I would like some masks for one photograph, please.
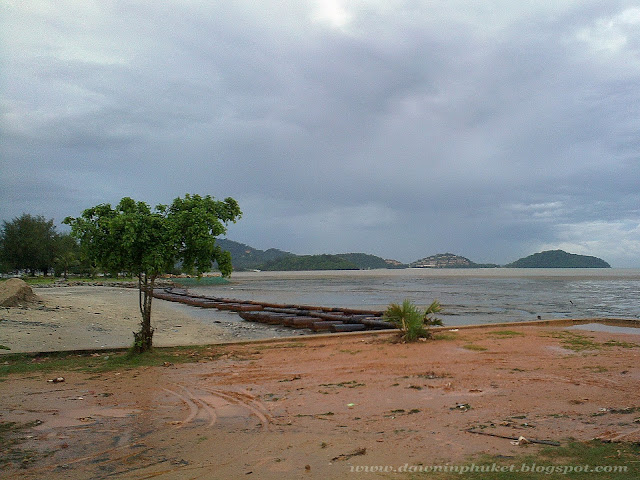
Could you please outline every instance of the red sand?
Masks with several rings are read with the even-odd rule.
[[[410,344],[394,343],[392,334],[307,337],[286,341],[210,347],[211,356],[193,364],[151,367],[99,374],[59,372],[48,374],[13,376],[0,384],[1,420],[22,422],[38,420],[43,423],[24,432],[29,436],[20,448],[52,452],[47,456],[37,456],[24,470],[13,460],[5,472],[6,478],[230,479],[235,478],[389,478],[385,476],[351,473],[355,467],[369,465],[426,465],[462,462],[470,455],[485,454],[510,456],[537,452],[538,445],[515,446],[507,439],[465,432],[470,428],[499,435],[565,442],[570,436],[581,441],[596,438],[640,441],[638,402],[640,336],[568,331],[559,326],[512,326],[462,330],[444,334],[447,338]],[[567,349],[570,338],[587,339],[595,348],[578,352]],[[64,376],[65,383],[46,382],[57,376]]]

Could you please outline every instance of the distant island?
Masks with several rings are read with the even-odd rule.
[[[371,254],[359,253],[299,255],[276,249],[260,250],[241,243],[226,239],[217,239],[218,246],[231,253],[234,270],[239,271],[261,270],[270,271],[333,270],[401,269],[406,268],[456,269],[467,268],[496,268],[501,266],[496,264],[479,264],[465,257],[449,253],[442,253],[426,257],[407,264],[391,259],[385,259]],[[534,254],[503,266],[509,268],[610,268],[609,264],[600,258],[567,253],[561,250],[552,250]]]
[[[449,253],[442,254],[438,254],[423,258],[409,264],[410,268],[495,268],[499,266],[495,264],[478,264],[465,257]]]
[[[560,250],[549,250],[527,256],[504,266],[507,268],[612,268],[607,262],[597,257],[573,254]]]

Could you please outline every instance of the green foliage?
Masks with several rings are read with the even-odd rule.
[[[61,234],[56,239],[56,244],[54,264],[56,276],[64,276],[64,279],[68,277],[69,272],[80,266],[81,251],[77,240],[69,234]]]
[[[181,259],[184,271],[190,271],[194,269],[198,274],[211,270],[212,261],[216,261],[219,269],[223,276],[228,277],[232,271],[231,256],[228,251],[223,251],[215,242],[215,238],[226,233],[226,224],[234,222],[241,217],[242,213],[236,201],[230,197],[222,201],[215,201],[211,196],[201,197],[197,195],[191,196],[187,194],[184,199],[176,198],[167,211],[167,216],[170,233],[170,238],[173,242],[173,263]]]
[[[504,266],[508,268],[610,268],[610,265],[602,259],[596,257],[572,254],[559,250],[551,250],[533,254],[523,258]]]
[[[57,234],[52,220],[47,220],[42,216],[35,216],[24,214],[10,222],[4,222],[0,236],[0,256],[4,268],[10,270],[25,270],[34,275],[36,271],[42,271],[45,275],[54,263]]]
[[[161,274],[171,271],[177,263],[182,263],[183,269],[201,274],[211,269],[213,262],[217,262],[218,267],[223,276],[230,276],[232,269],[230,254],[216,245],[216,237],[225,233],[227,223],[236,221],[242,214],[236,201],[231,198],[216,202],[212,197],[186,194],[184,198],[176,198],[170,206],[158,205],[152,210],[145,202],[137,202],[128,197],[123,198],[114,210],[109,204],[103,204],[87,209],[77,218],[67,217],[63,222],[71,226],[72,235],[79,239],[84,254],[96,266],[110,272],[129,272],[138,277],[140,296],[140,310],[142,315],[141,330],[135,334],[135,348],[141,352],[150,349],[153,330],[150,325],[151,303],[155,279]]]
[[[390,304],[384,314],[384,318],[392,323],[401,330],[404,341],[414,341],[420,338],[431,338],[431,333],[427,327],[435,325],[442,325],[442,321],[432,316],[443,309],[436,299],[425,311],[419,310],[410,300],[405,299],[401,305],[394,303]]]
[[[195,270],[198,274],[211,270],[212,262],[217,261],[220,270],[225,277],[231,274],[230,256],[215,244],[215,238],[226,232],[226,223],[236,221],[242,214],[236,201],[230,198],[216,202],[212,197],[187,194],[184,199],[177,197],[170,206],[158,205],[153,211],[145,202],[137,202],[127,197],[123,198],[114,210],[109,204],[102,204],[88,209],[78,218],[67,217],[63,222],[72,226],[72,235],[78,238],[87,255],[101,268],[114,272],[126,271],[136,275],[143,274],[155,276],[172,270],[176,262],[182,262],[184,270]]]

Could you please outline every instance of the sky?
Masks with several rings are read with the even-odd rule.
[[[539,251],[554,249],[601,257],[617,268],[640,268],[640,1],[526,0],[352,0],[168,0],[160,2],[125,0],[4,0],[0,5],[0,220],[9,221],[25,212],[59,222],[101,202],[115,205],[125,195],[156,206],[188,193],[237,199],[244,216],[228,228],[227,238],[261,249],[276,248],[298,254],[363,252],[407,262],[438,253],[453,252],[479,263],[504,264]]]

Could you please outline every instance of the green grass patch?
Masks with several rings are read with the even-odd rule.
[[[574,332],[566,331],[559,331],[555,332],[551,332],[550,336],[553,338],[560,339],[563,348],[577,352],[581,352],[591,350],[598,350],[601,348],[601,344],[594,342],[592,338]]]
[[[467,344],[462,346],[464,347],[462,348],[473,351],[484,351],[488,350],[487,348],[480,345],[472,344]]]
[[[610,340],[602,344],[603,346],[610,347],[631,348],[636,348],[640,347],[640,345],[636,343],[624,342],[619,341],[615,340]]]
[[[610,340],[603,343],[599,343],[593,340],[593,338],[573,332],[567,331],[556,331],[544,336],[549,336],[553,338],[560,339],[563,347],[576,352],[580,352],[592,350],[599,350],[603,348],[639,348],[640,344],[614,340]]]
[[[456,465],[443,463],[434,467],[441,467],[439,472],[433,470],[434,466],[420,465],[409,466],[407,474],[400,478],[411,479],[422,479],[426,478],[440,480],[460,479],[471,480],[536,480],[552,478],[579,478],[585,480],[634,480],[640,477],[640,445],[629,443],[604,443],[597,441],[585,442],[571,442],[560,447],[544,447],[538,451],[509,458],[498,456],[483,455],[469,459],[467,463],[461,463]]]
[[[135,354],[129,351],[115,351],[88,353],[56,352],[35,355],[31,354],[7,354],[0,356],[0,378],[13,374],[26,374],[44,372],[55,372],[64,376],[64,372],[74,371],[91,372],[105,372],[114,370],[129,369],[147,366],[166,366],[170,364],[191,363],[203,360],[213,360],[224,352],[218,347],[214,348],[205,346],[189,346],[187,347],[153,348],[152,351],[141,354]]]
[[[440,332],[438,333],[434,333],[432,339],[435,340],[443,340],[447,341],[457,340],[459,336],[457,332]]]
[[[563,344],[564,348],[578,352],[589,350],[596,350],[600,349],[600,344],[586,337],[577,336],[563,340]]]

